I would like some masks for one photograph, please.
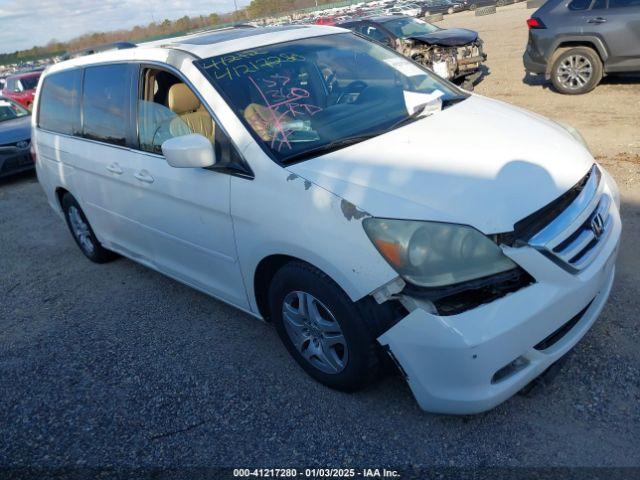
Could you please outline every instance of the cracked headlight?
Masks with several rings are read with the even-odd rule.
[[[368,236],[385,259],[405,280],[415,285],[425,287],[442,287],[488,276],[516,268],[516,264],[503,254],[502,250],[489,238],[470,226],[434,222],[368,218],[362,222]]]

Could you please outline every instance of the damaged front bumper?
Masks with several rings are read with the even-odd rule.
[[[609,295],[613,281],[621,226],[616,212],[612,231],[598,256],[590,266],[578,274],[569,273],[532,247],[505,247],[505,252],[535,278],[535,283],[491,302],[456,315],[444,316],[436,314],[424,301],[414,300],[415,309],[379,337],[378,342],[385,347],[402,370],[421,409],[432,412],[455,414],[474,414],[490,409],[503,402],[524,387],[570,350],[586,333],[599,315]]]

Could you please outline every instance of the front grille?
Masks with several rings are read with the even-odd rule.
[[[556,217],[572,203],[573,203],[583,190],[594,174],[599,175],[599,170],[592,169],[570,189],[562,195],[550,203],[516,223],[514,227],[514,236],[518,239],[525,241],[529,240],[537,233],[556,219]]]
[[[545,224],[542,228],[530,237],[528,243],[546,255],[564,268],[574,273],[583,270],[595,259],[600,248],[604,243],[612,228],[613,220],[610,211],[612,202],[610,196],[602,192],[601,175],[598,167],[594,165],[588,175],[575,187],[557,201],[552,202],[553,208],[545,208],[544,214],[535,219],[534,224]],[[556,217],[550,217],[554,212]]]

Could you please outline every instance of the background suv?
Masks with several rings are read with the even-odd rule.
[[[604,75],[611,73],[640,72],[640,0],[572,0],[568,3],[564,0],[548,0],[527,22],[530,30],[528,43],[524,56],[524,64],[527,72],[545,75],[562,94],[580,94],[589,92],[597,86]]]

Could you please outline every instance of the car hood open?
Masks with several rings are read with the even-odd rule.
[[[412,40],[425,43],[430,45],[449,46],[463,46],[476,41],[478,37],[478,33],[471,30],[455,28],[457,29],[444,29],[428,34],[411,36],[407,38]]]
[[[368,140],[319,157],[288,166],[288,170],[341,197],[371,215],[380,217],[440,221],[471,225],[487,234],[512,231],[515,223],[554,200],[578,182],[587,172],[594,162],[592,155],[562,127],[540,116],[501,102],[474,95],[464,101],[413,123]]]

